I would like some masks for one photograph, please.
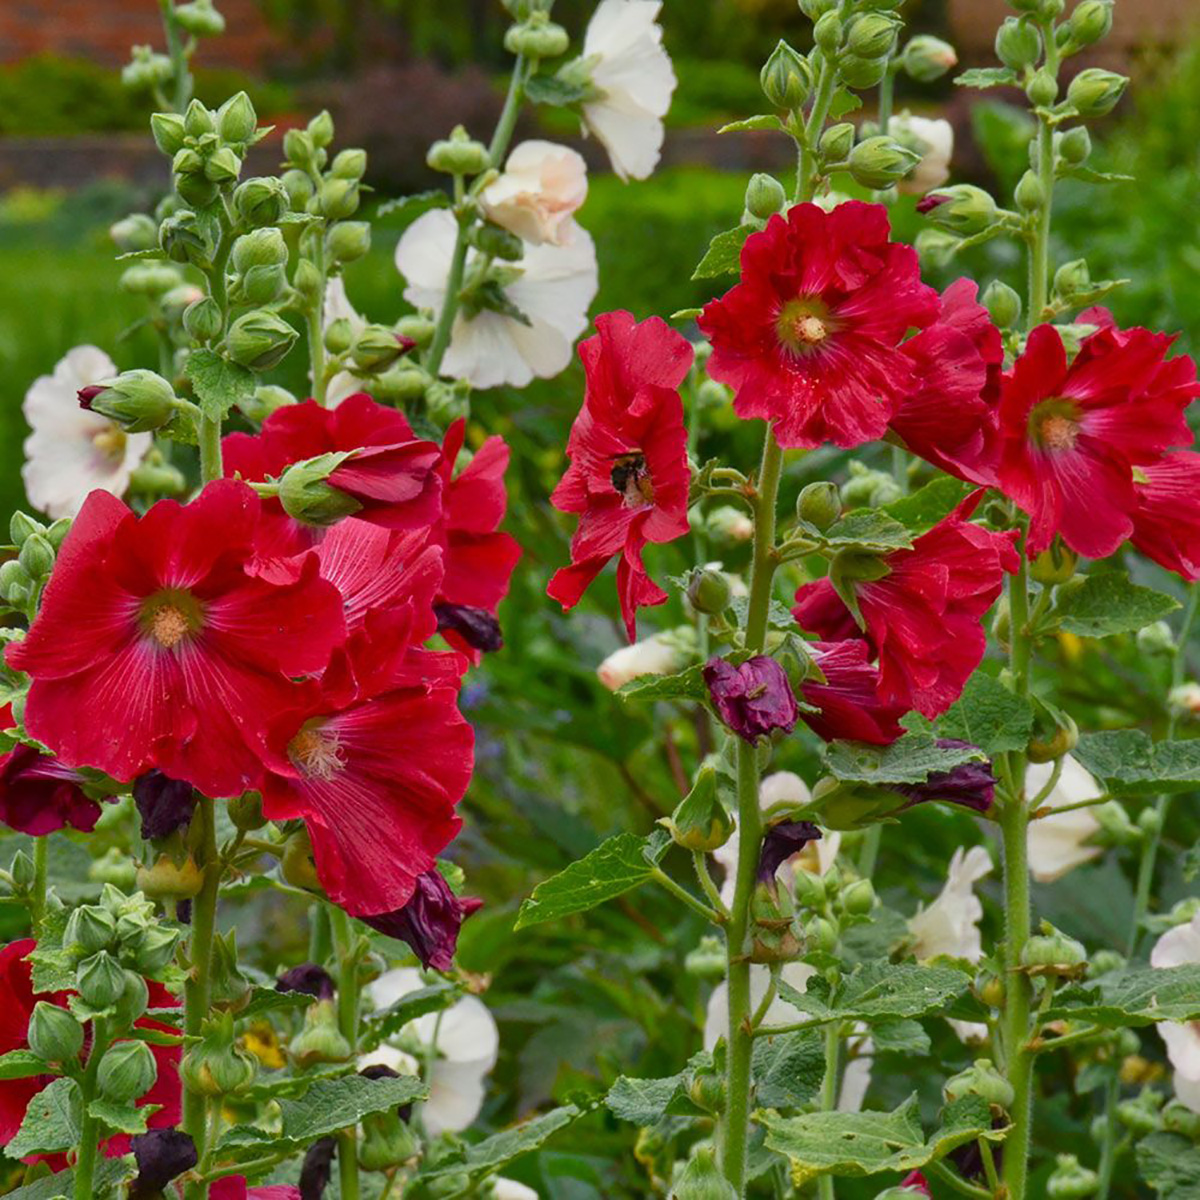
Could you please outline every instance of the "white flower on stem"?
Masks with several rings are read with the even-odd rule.
[[[1200,1021],[1187,1022],[1159,1022],[1156,1028],[1166,1047],[1167,1055],[1174,1070],[1174,1085],[1177,1098],[1192,1111],[1200,1113]],[[1164,968],[1200,963],[1200,913],[1189,922],[1170,929],[1157,940],[1150,957],[1151,967]]]
[[[514,1180],[499,1176],[495,1176],[492,1180],[492,1200],[540,1200],[539,1195],[535,1190]]]
[[[678,638],[671,634],[658,634],[630,645],[622,646],[607,656],[597,668],[597,675],[601,683],[610,690],[615,691],[635,678],[645,675],[667,675],[677,670],[682,663],[683,655]]]
[[[328,279],[324,299],[321,330],[326,331],[336,320],[343,319],[348,322],[355,337],[366,327],[367,322],[354,308],[349,299],[341,276]],[[335,407],[349,396],[364,391],[363,383],[348,371],[339,371],[329,380],[326,390],[326,407]]]
[[[586,99],[581,108],[586,126],[606,148],[614,170],[623,179],[649,177],[659,161],[664,134],[663,119],[669,108],[676,81],[671,61],[662,45],[662,30],[656,22],[662,0],[601,0],[587,28],[582,54],[590,69],[591,82],[597,94]]]
[[[24,443],[26,459],[21,472],[27,494],[34,507],[55,519],[75,516],[89,492],[100,489],[121,497],[128,488],[131,475],[154,442],[151,433],[126,433],[120,426],[102,415],[80,408],[77,394],[81,388],[118,375],[118,368],[102,350],[88,344],[73,348],[57,363],[52,374],[41,376],[30,386],[24,398],[23,413],[32,431]]]
[[[899,193],[923,195],[945,183],[950,178],[950,162],[954,145],[953,128],[948,120],[923,118],[904,112],[890,121],[888,132],[902,141],[919,143],[912,148],[922,155],[921,159],[897,185]]]
[[[572,217],[585,201],[588,187],[586,165],[581,155],[567,147],[540,140],[521,142],[510,154],[503,173],[480,194],[481,206],[490,220],[531,244],[551,244],[561,246],[570,242],[579,229]]]
[[[474,996],[465,996],[443,1011],[427,1014],[410,1023],[403,1031],[432,1056],[426,1081],[430,1095],[421,1108],[422,1121],[431,1137],[444,1132],[458,1132],[470,1126],[482,1107],[487,1079],[498,1057],[498,1030],[494,1019],[484,1003]],[[385,973],[366,987],[367,994],[378,1010],[389,1007],[404,996],[425,986],[421,973],[413,968],[399,968]],[[401,1073],[416,1073],[417,1060],[397,1047],[385,1044],[359,1059],[359,1067],[381,1063]]]
[[[1039,882],[1052,882],[1076,867],[1101,855],[1104,848],[1088,843],[1101,829],[1100,823],[1090,808],[1086,807],[1030,821],[1028,833],[1028,853],[1032,877]],[[1098,798],[1105,793],[1097,782],[1071,755],[1062,758],[1062,772],[1054,788],[1040,805],[1056,809]],[[1026,793],[1032,800],[1050,780],[1054,764],[1030,764],[1026,773]]]
[[[444,376],[466,380],[478,389],[506,385],[523,387],[536,377],[549,378],[561,372],[570,362],[574,340],[588,327],[587,311],[599,285],[594,245],[587,231],[576,227],[568,245],[526,246],[523,258],[512,266],[520,271],[519,277],[501,287],[505,298],[529,323],[512,314],[483,309],[472,315],[458,309],[440,370]],[[446,210],[434,210],[417,219],[403,234],[395,251],[395,265],[408,282],[403,295],[414,307],[441,312],[458,229],[454,216]],[[472,251],[467,258],[468,275],[476,259]]]

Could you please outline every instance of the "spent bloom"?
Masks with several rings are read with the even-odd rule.
[[[728,292],[705,307],[697,323],[713,345],[708,374],[733,389],[737,416],[771,420],[781,446],[811,448],[830,440],[846,448],[881,438],[903,398],[916,384],[915,370],[900,345],[908,330],[932,325],[939,313],[938,293],[921,282],[916,254],[912,247],[890,241],[886,208],[852,200],[827,212],[813,203],[796,205],[785,215],[773,215],[764,231],[750,235],[741,252],[741,281]]]
[[[703,675],[714,707],[721,720],[740,737],[750,743],[777,730],[792,731],[799,715],[799,709],[785,670],[775,659],[760,655],[736,665],[720,658],[712,658],[704,668]]]
[[[119,496],[127,491],[132,473],[152,446],[152,433],[128,433],[108,418],[80,407],[78,391],[119,373],[116,366],[105,353],[92,345],[74,347],[57,363],[52,374],[39,377],[27,390],[22,409],[32,432],[23,445],[26,458],[21,474],[29,499],[36,508],[54,518],[75,516],[89,493],[98,488]]]
[[[615,172],[624,180],[648,178],[659,162],[664,134],[663,119],[669,108],[676,81],[671,62],[662,45],[662,28],[656,23],[662,0],[601,0],[587,27],[582,52],[583,61],[589,68],[591,89],[581,106],[586,127],[605,146]]]
[[[690,483],[682,403],[678,390],[691,365],[694,352],[688,342],[658,317],[637,324],[629,312],[614,312],[596,318],[597,333],[579,346],[587,380],[584,404],[573,425],[566,450],[572,463],[550,498],[559,511],[581,514],[571,545],[571,565],[556,572],[546,590],[568,610],[613,557],[619,555],[617,586],[622,614],[631,643],[635,640],[637,608],[666,602],[667,594],[647,575],[641,559],[645,544],[669,542],[688,533],[688,495]]]
[[[572,240],[578,228],[573,219],[574,214],[584,203],[587,193],[586,165],[581,155],[567,147],[540,140],[530,140],[518,144],[509,155],[502,174],[480,194],[480,203],[488,218],[532,245],[547,243],[562,246]]]
[[[483,903],[478,899],[456,896],[440,870],[433,868],[420,876],[410,899],[397,911],[363,917],[364,921],[380,932],[407,943],[424,967],[448,972],[451,968],[460,929],[464,920]]]
[[[1174,1070],[1174,1085],[1177,1098],[1192,1111],[1200,1112],[1200,1023],[1160,1022],[1155,1026],[1166,1047],[1168,1058]],[[1174,927],[1159,937],[1151,953],[1150,961],[1153,968],[1167,968],[1200,963],[1200,915],[1196,915],[1188,923]]]
[[[551,378],[569,365],[574,341],[587,327],[587,312],[599,284],[594,245],[587,231],[575,226],[566,244],[527,245],[519,262],[505,265],[503,278],[495,282],[504,299],[501,309],[465,304],[458,309],[441,369],[443,376],[470,381],[473,387],[526,386],[534,377]],[[417,308],[440,312],[444,302],[457,233],[456,219],[446,210],[436,210],[419,217],[402,235],[395,250],[395,265],[406,281],[404,297]],[[473,252],[467,256],[468,273],[479,264]]]
[[[1028,831],[1028,849],[1030,870],[1035,880],[1045,883],[1052,882],[1076,867],[1101,856],[1103,848],[1091,840],[1101,831],[1101,824],[1090,807],[1082,807],[1057,815],[1053,814],[1031,821]],[[1062,759],[1061,774],[1052,791],[1040,804],[1054,810],[1101,797],[1105,791],[1089,772],[1069,754]],[[1053,770],[1053,763],[1029,764],[1026,772],[1025,791],[1030,798],[1036,796],[1049,781]]]

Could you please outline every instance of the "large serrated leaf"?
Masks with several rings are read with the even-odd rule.
[[[832,525],[825,534],[823,540],[828,547],[834,549],[852,549],[867,552],[885,552],[912,547],[912,537],[908,528],[898,520],[881,510],[858,510],[845,515]]]
[[[616,1080],[605,1097],[605,1105],[619,1119],[643,1126],[653,1125],[668,1112],[673,1103],[686,1096],[688,1081],[688,1071],[670,1077],[641,1079],[622,1076]]]
[[[1167,968],[1133,968],[1103,976],[1093,982],[1073,986],[1060,991],[1044,1015],[1045,1020],[1065,1019],[1089,1022],[1109,1028],[1146,1025],[1162,1021],[1184,1022],[1200,1018],[1200,963]]]
[[[78,1146],[81,1135],[81,1097],[78,1085],[74,1080],[63,1078],[55,1080],[30,1100],[20,1127],[15,1135],[3,1149],[8,1158],[19,1159],[32,1155],[59,1153]]]
[[[865,782],[881,785],[925,782],[932,774],[946,772],[964,763],[978,760],[983,756],[972,748],[940,746],[934,738],[924,733],[908,733],[890,745],[881,747],[859,742],[834,741],[826,748],[826,768],[838,779],[850,782]]]
[[[279,1102],[282,1115],[282,1138],[300,1143],[306,1143],[357,1123],[362,1117],[402,1106],[423,1098],[428,1094],[425,1085],[415,1076],[386,1077],[372,1080],[356,1074],[339,1079],[318,1081],[298,1100],[283,1100]]]
[[[419,1178],[435,1178],[441,1175],[467,1173],[473,1175],[486,1174],[541,1146],[554,1134],[576,1120],[585,1111],[572,1103],[533,1118],[509,1130],[505,1130],[469,1147],[463,1160],[449,1161],[428,1172],[422,1172]]]
[[[89,1114],[112,1131],[133,1135],[146,1132],[148,1119],[161,1108],[161,1105],[148,1104],[140,1107],[131,1103],[122,1103],[106,1097],[98,1097],[88,1105]]]
[[[370,1015],[365,1021],[370,1038],[381,1040],[397,1033],[412,1021],[422,1016],[445,1009],[462,995],[462,988],[450,983],[440,982],[410,992],[388,1008]]]
[[[748,237],[756,231],[753,226],[744,225],[718,234],[711,240],[707,250],[693,272],[692,279],[695,280],[718,277],[724,274],[737,272],[740,268],[740,257],[741,251]]]
[[[950,476],[939,476],[911,494],[902,497],[884,506],[882,511],[902,524],[913,534],[925,532],[952,512],[966,497],[973,486]]]
[[[249,1000],[245,1007],[238,1013],[239,1019],[255,1018],[274,1011],[305,1008],[313,1003],[313,996],[298,992],[285,992],[262,986],[254,986],[251,991]]]
[[[945,737],[962,740],[977,746],[990,757],[1004,752],[1025,749],[1033,729],[1034,713],[1029,701],[1011,691],[997,680],[989,676],[978,674],[969,679],[960,697],[940,719],[939,730]]]
[[[825,980],[814,976],[802,993],[781,979],[778,985],[779,997],[818,1020],[855,1020],[870,1024],[933,1015],[942,1012],[967,989],[969,977],[957,969],[908,963],[895,964],[883,959],[862,964],[831,989]]]
[[[63,1200],[74,1195],[74,1171],[69,1169],[42,1178],[5,1194],[5,1200]],[[96,1164],[92,1177],[92,1194],[97,1197],[115,1195],[116,1189],[136,1174],[136,1162],[131,1155],[117,1158],[104,1158]]]
[[[626,832],[609,839],[583,858],[537,886],[520,909],[514,930],[585,911],[623,894],[649,879],[670,842],[669,836],[663,839],[661,830],[645,838]]]
[[[0,1055],[0,1081],[28,1078],[57,1073],[38,1056],[29,1050],[18,1049]]]
[[[1188,791],[1200,786],[1200,739],[1155,742],[1142,730],[1115,730],[1082,735],[1072,755],[1114,794],[1145,794]]]
[[[679,673],[668,675],[645,675],[637,677],[622,686],[617,693],[622,699],[645,701],[676,700],[704,700],[708,698],[708,690],[703,677],[703,664],[696,664]]]
[[[1088,576],[1083,584],[1060,596],[1055,611],[1063,629],[1081,636],[1099,638],[1136,631],[1164,617],[1180,607],[1179,602],[1169,595],[1132,583],[1125,572],[1113,571]]]
[[[814,1029],[760,1037],[754,1043],[752,1065],[756,1099],[761,1106],[775,1108],[798,1107],[807,1103],[819,1092],[823,1077],[825,1060],[823,1035]]]
[[[1188,1138],[1176,1133],[1156,1132],[1138,1141],[1136,1151],[1139,1173],[1146,1183],[1156,1190],[1161,1200],[1200,1200],[1200,1149]]]
[[[212,420],[221,420],[242,400],[253,394],[256,384],[255,376],[249,369],[225,359],[215,352],[207,349],[198,349],[189,354],[185,367],[185,373],[190,381],[203,415]]]

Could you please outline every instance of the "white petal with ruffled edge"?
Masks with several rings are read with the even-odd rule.
[[[1085,844],[1100,829],[1099,822],[1087,807],[1040,818],[1029,823],[1028,848],[1031,875],[1039,882],[1052,882],[1076,867],[1101,856],[1102,847]],[[1099,797],[1104,792],[1095,779],[1071,755],[1063,758],[1063,769],[1054,789],[1041,805],[1058,808]],[[1053,764],[1030,764],[1026,773],[1026,794],[1036,796],[1051,778]]]

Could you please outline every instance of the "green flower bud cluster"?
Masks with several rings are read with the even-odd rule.
[[[570,40],[567,31],[560,25],[551,21],[548,12],[538,9],[530,12],[526,18],[507,29],[504,39],[504,47],[511,54],[533,60],[556,58],[564,54],[568,48]]]
[[[158,976],[173,959],[179,936],[177,931],[157,922],[153,903],[140,893],[127,895],[109,882],[104,886],[99,903],[80,906],[72,911],[63,934],[62,949],[71,961],[75,962],[80,976],[80,990],[84,997],[82,978],[85,973],[96,981],[95,995],[99,998],[109,984],[104,981],[114,972],[135,973],[137,978]],[[98,1007],[107,1007],[124,994],[129,981],[123,980],[108,999],[87,1000]]]
[[[214,112],[197,99],[192,100],[185,113],[163,112],[152,114],[151,128],[156,143],[161,151],[171,157],[176,192],[186,204],[201,208],[211,204],[222,191],[238,183],[247,147],[257,139],[257,115],[247,94],[243,91],[227,100]]]
[[[0,600],[17,610],[28,612],[33,608],[53,568],[57,552],[70,527],[70,518],[61,518],[48,526],[19,510],[12,515],[9,526],[9,534],[16,556],[0,564]]]
[[[879,507],[898,499],[902,493],[898,485],[889,473],[875,470],[856,460],[852,460],[848,466],[849,479],[841,486],[840,492],[842,505],[846,508],[866,507]]]
[[[122,83],[132,91],[139,92],[149,91],[163,87],[173,80],[174,70],[170,57],[154,51],[149,45],[134,45],[131,51],[131,59],[122,69],[121,75]]]
[[[484,144],[471,138],[463,126],[459,125],[454,128],[448,138],[435,141],[431,146],[426,157],[427,165],[437,172],[459,176],[474,176],[486,171],[491,165],[489,152]]]

